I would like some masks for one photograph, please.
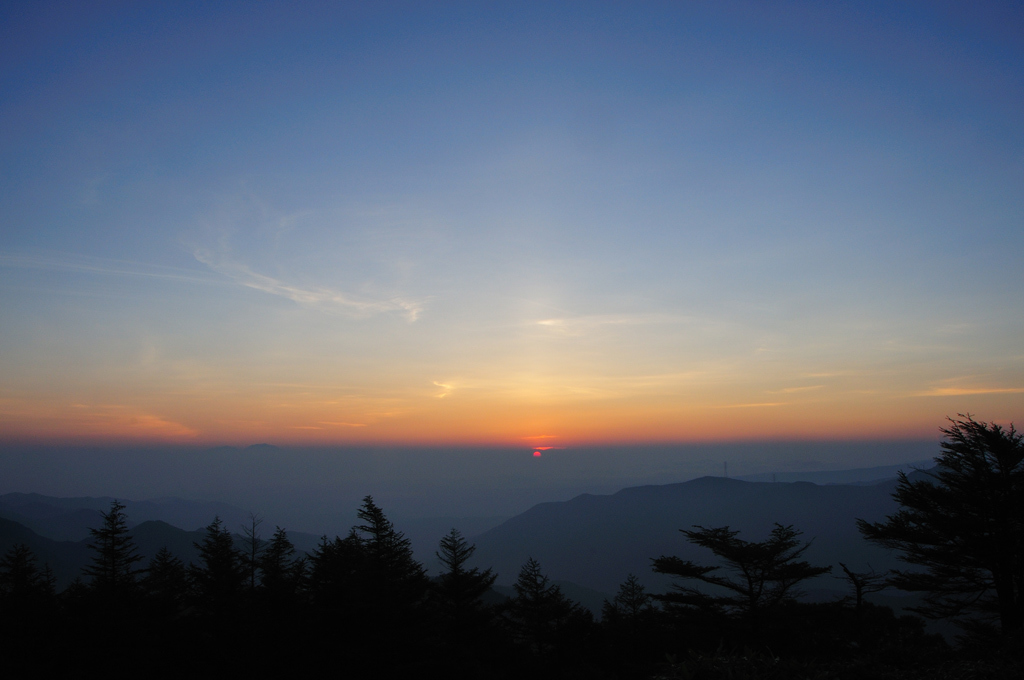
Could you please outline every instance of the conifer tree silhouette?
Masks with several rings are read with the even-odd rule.
[[[52,601],[55,595],[54,577],[48,567],[39,568],[34,554],[25,544],[15,544],[0,560],[0,604],[5,615],[9,617],[13,614],[17,618]]]
[[[366,557],[363,542],[353,528],[344,540],[339,537],[329,540],[323,535],[320,543],[310,556],[308,572],[308,586],[310,598],[313,605],[323,612],[332,612],[340,610],[350,610],[356,606],[357,594],[361,594],[364,589],[360,579],[365,570]]]
[[[142,558],[128,529],[124,505],[115,499],[111,505],[110,511],[102,514],[103,522],[100,528],[90,529],[92,541],[87,546],[95,552],[90,564],[82,572],[91,579],[91,589],[104,600],[123,602],[135,594],[137,577],[139,570],[135,566]]]
[[[623,665],[623,674],[632,677],[647,676],[649,672],[643,672],[643,651],[657,653],[660,640],[658,634],[659,612],[653,605],[653,596],[649,594],[636,576],[630,573],[621,585],[612,601],[604,600],[601,624],[606,634],[607,643],[617,652],[617,661]]]
[[[181,559],[172,554],[167,548],[163,547],[155,555],[145,570],[145,574],[141,580],[141,586],[150,606],[160,614],[166,616],[172,615],[177,612],[187,592],[188,584],[188,578],[187,571]]]
[[[276,527],[274,535],[264,549],[259,561],[261,576],[260,588],[268,601],[277,605],[282,605],[295,597],[301,585],[305,572],[305,559],[295,557],[296,549],[289,539],[285,530],[280,527]]]
[[[621,622],[635,622],[643,615],[654,610],[652,603],[654,597],[649,594],[634,574],[630,573],[627,577],[626,581],[621,584],[618,592],[611,602],[604,600],[602,619],[607,621],[614,620]]]
[[[35,556],[25,544],[16,544],[10,548],[0,560],[0,648],[3,652],[0,663],[6,677],[34,677],[38,675],[40,647],[50,647],[55,633],[61,626],[54,626],[55,620],[61,613],[55,593],[55,581],[48,565],[40,569]]]
[[[901,471],[894,497],[902,507],[884,522],[874,523],[858,520],[859,529],[868,540],[902,552],[901,560],[926,570],[896,570],[888,583],[903,590],[923,593],[927,604],[914,610],[930,618],[952,618],[969,629],[983,628],[996,623],[1006,636],[1024,630],[1024,436],[1013,428],[977,421],[969,414],[950,420],[951,426],[940,430],[945,436],[935,470],[913,482]]]
[[[467,563],[475,550],[475,546],[469,544],[458,530],[454,528],[439,542],[439,550],[435,553],[445,569],[438,577],[435,589],[442,613],[451,628],[454,635],[462,635],[472,627],[483,625],[489,617],[489,609],[483,605],[481,598],[492,586],[498,576],[489,569],[482,572],[477,568],[468,568]]]
[[[366,575],[374,586],[379,598],[393,606],[404,607],[411,606],[421,601],[427,590],[427,580],[423,566],[414,559],[410,542],[402,533],[398,532],[370,496],[366,496],[356,516],[364,523],[354,528],[363,534],[362,539],[366,557]]]
[[[811,543],[800,544],[800,531],[776,523],[769,539],[759,542],[750,542],[737,538],[739,532],[728,527],[710,528],[695,526],[696,531],[681,530],[690,542],[709,549],[724,562],[731,575],[722,575],[720,566],[703,566],[672,556],[653,559],[653,570],[688,581],[695,580],[722,589],[724,594],[713,594],[688,585],[675,584],[672,592],[655,596],[670,606],[679,606],[737,614],[745,621],[750,635],[755,639],[759,638],[764,620],[780,603],[796,598],[798,584],[805,580],[830,572],[832,567],[816,567],[800,559]]]
[[[590,622],[589,612],[563,595],[559,587],[551,583],[536,560],[530,557],[523,566],[513,587],[517,595],[509,604],[507,612],[515,638],[533,652],[542,657],[550,655],[558,646],[566,629],[574,623]]]
[[[357,586],[354,592],[355,614],[359,617],[356,635],[368,649],[380,652],[387,650],[389,664],[394,668],[405,666],[423,654],[436,632],[427,623],[426,599],[429,583],[422,565],[414,559],[409,540],[394,527],[370,496],[366,496],[357,514],[360,521],[350,536],[361,543],[361,558],[352,573]],[[344,550],[346,546],[343,540],[338,547]]]
[[[248,522],[242,526],[242,537],[240,554],[243,568],[247,576],[247,588],[251,595],[257,588],[261,557],[266,545],[260,534],[259,528],[263,521],[262,517],[250,512]]]
[[[218,516],[211,523],[206,528],[206,534],[201,543],[193,543],[199,552],[200,564],[191,564],[188,570],[199,605],[211,613],[222,614],[234,608],[238,603],[247,575],[243,566],[241,556],[235,547],[232,536]]]

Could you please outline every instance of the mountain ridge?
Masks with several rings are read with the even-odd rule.
[[[878,521],[897,509],[892,497],[895,479],[869,486],[843,485],[818,485],[808,482],[750,482],[720,477],[703,477],[675,484],[628,487],[610,495],[581,494],[567,501],[542,503],[473,538],[477,547],[474,564],[493,568],[499,575],[498,584],[510,584],[527,558],[536,558],[551,578],[568,581],[603,592],[614,592],[631,572],[649,587],[660,591],[669,584],[664,577],[651,573],[651,560],[662,555],[674,555],[713,565],[713,555],[686,542],[679,530],[697,526],[731,526],[746,540],[764,540],[775,523],[795,526],[811,544],[806,556],[813,563],[837,565],[840,560],[859,570],[892,568],[896,564],[892,554],[862,540],[855,524],[856,518]],[[815,587],[836,588],[821,578]]]

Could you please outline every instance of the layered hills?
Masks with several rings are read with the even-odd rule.
[[[653,591],[663,591],[669,582],[651,571],[651,558],[672,554],[701,563],[713,563],[710,553],[687,542],[679,530],[696,526],[731,526],[746,540],[764,540],[776,523],[795,526],[811,544],[805,556],[811,563],[836,566],[842,561],[854,569],[883,571],[897,565],[894,555],[863,540],[856,528],[856,519],[877,521],[894,512],[894,478],[873,484],[816,484],[808,482],[757,482],[715,477],[704,477],[681,483],[632,487],[607,495],[583,494],[564,502],[542,503],[472,538],[477,547],[474,563],[499,573],[498,585],[511,586],[529,556],[538,560],[548,576],[570,590],[579,587],[579,599],[600,603],[600,594],[612,594],[631,572]],[[88,528],[100,526],[100,512],[109,509],[110,498],[56,498],[32,494],[0,495],[0,553],[22,542],[54,570],[60,588],[70,582],[89,561]],[[239,527],[249,515],[231,505],[160,498],[154,501],[124,501],[134,523],[131,530],[145,562],[165,546],[187,563],[197,558],[194,543],[203,539],[203,527],[219,514],[228,526]],[[312,551],[318,539],[314,535],[288,532],[299,551]],[[822,576],[808,589],[841,590],[845,587],[836,579]],[[435,546],[418,547],[417,557],[430,567]],[[264,526],[267,539],[273,527]]]
[[[795,526],[812,543],[805,556],[812,564],[835,565],[842,561],[855,570],[883,570],[896,566],[894,554],[863,541],[855,525],[858,518],[877,522],[898,508],[892,498],[895,479],[869,485],[818,485],[807,482],[780,483],[743,481],[719,477],[705,477],[681,483],[627,488],[610,495],[584,494],[565,502],[540,504],[473,539],[477,546],[475,564],[494,568],[502,585],[513,582],[522,564],[530,557],[537,559],[551,578],[568,581],[600,591],[613,593],[631,572],[655,590],[663,590],[668,582],[651,571],[651,560],[662,555],[674,555],[700,563],[713,564],[711,553],[687,542],[680,531],[697,525],[709,527],[728,526],[739,531],[744,540],[764,540],[776,523]],[[810,588],[843,589],[837,580],[822,576]]]
[[[0,496],[0,555],[19,543],[27,545],[36,556],[40,564],[49,564],[57,581],[58,590],[67,586],[89,562],[93,554],[89,547],[89,529],[101,527],[102,513],[108,511],[114,499],[106,497],[59,498],[37,494],[10,493]],[[219,516],[227,527],[240,528],[249,520],[249,514],[234,506],[217,502],[200,502],[174,498],[143,501],[123,500],[129,520],[129,526],[142,559],[140,564],[143,568],[159,550],[165,547],[188,564],[199,556],[194,544],[203,540],[205,534],[204,527]],[[312,551],[318,540],[316,536],[300,532],[289,532],[289,537],[300,551]],[[265,539],[273,532],[273,526],[263,525]]]
[[[41,535],[57,540],[78,541],[88,537],[90,528],[98,527],[102,520],[101,513],[109,510],[114,497],[79,497],[63,498],[31,493],[9,493],[0,495],[0,517],[17,522],[32,529]],[[142,522],[154,520],[189,530],[205,527],[216,515],[229,526],[238,526],[248,521],[248,513],[240,508],[221,502],[194,501],[171,497],[140,501],[117,499],[125,506],[130,528]]]

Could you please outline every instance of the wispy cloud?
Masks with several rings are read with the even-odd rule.
[[[174,267],[117,259],[101,258],[65,253],[0,253],[0,267],[48,271],[57,271],[106,276],[135,277],[192,283],[221,285],[223,281],[204,272]]]
[[[161,415],[141,410],[133,406],[118,404],[97,404],[73,403],[68,405],[48,408],[33,413],[27,412],[18,415],[21,420],[34,419],[47,423],[52,430],[68,429],[83,436],[104,436],[170,439],[191,439],[201,434],[199,430]],[[0,412],[5,411],[4,404],[0,403]]]
[[[403,313],[410,322],[416,321],[422,312],[424,305],[423,301],[395,298],[384,300],[359,299],[347,293],[326,287],[301,287],[254,271],[246,265],[204,248],[196,248],[193,253],[196,259],[214,271],[227,277],[238,284],[277,296],[284,297],[304,306],[339,309],[348,313],[363,316],[393,312]]]
[[[818,383],[818,385],[791,387],[770,391],[769,394],[789,394],[810,391],[821,389],[825,386]]]
[[[962,396],[992,394],[1005,394],[1024,393],[1024,388],[1006,388],[984,387],[937,387],[921,392],[917,393],[913,396],[930,397]]]
[[[443,391],[440,393],[433,396],[436,398],[443,398],[448,396],[454,389],[454,385],[450,384],[442,383],[437,381],[433,381],[433,384],[438,387],[442,388]]]
[[[554,332],[567,335],[579,335],[591,330],[612,326],[632,326],[692,322],[692,318],[668,314],[650,313],[641,314],[601,314],[577,316],[556,317],[537,320],[535,324]]]
[[[775,407],[786,405],[786,402],[763,402],[761,403],[752,403],[732,404],[722,405],[718,408],[752,408]]]

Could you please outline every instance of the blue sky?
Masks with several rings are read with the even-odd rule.
[[[18,441],[377,442],[576,444],[589,442],[930,436],[957,411],[1004,422],[1024,413],[1021,247],[1024,240],[1024,12],[1015,3],[463,3],[105,3],[8,3],[0,16],[0,435]]]

